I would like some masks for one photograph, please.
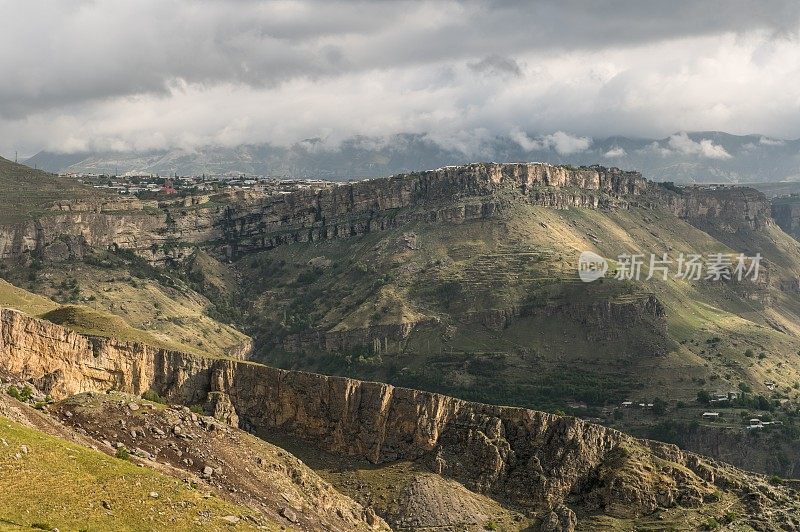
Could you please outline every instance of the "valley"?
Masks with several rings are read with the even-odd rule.
[[[317,448],[335,457],[326,461],[324,453],[313,452],[309,463],[341,491],[378,509],[398,528],[440,528],[533,527],[540,530],[571,530],[597,522],[612,522],[623,529],[652,519],[654,514],[677,527],[697,527],[713,519],[763,529],[796,527],[797,501],[793,482],[775,482],[667,445],[641,440],[574,418],[515,408],[491,406],[384,384],[282,370],[245,362],[208,358],[131,343],[85,336],[14,311],[1,310],[4,404],[13,403],[10,390],[28,381],[29,390],[18,397],[23,403],[48,394],[38,406],[84,437],[80,442],[121,459],[129,453],[144,465],[182,478],[189,473],[189,484],[229,502],[248,503],[258,517],[233,512],[230,522],[244,525],[264,519],[319,527],[328,518],[328,526],[339,529],[384,526],[378,517],[335,492],[291,456],[225,425],[240,426],[292,449],[291,441],[302,442],[301,454]],[[64,431],[57,422],[24,404],[3,409],[42,429]],[[40,436],[29,436],[17,461],[33,459],[41,449]],[[273,490],[285,490],[276,504],[247,481],[253,474]],[[287,465],[267,466],[276,473],[264,477],[260,467],[276,463],[290,464],[291,481],[280,478]],[[397,508],[419,508],[420,513],[397,513]],[[443,513],[436,508],[458,506]]]
[[[774,220],[775,205],[755,189],[736,187],[679,187],[649,182],[636,173],[598,167],[479,163],[374,180],[273,192],[237,191],[160,201],[117,198],[43,197],[37,215],[0,224],[0,344],[4,389],[31,387],[37,397],[23,407],[4,397],[26,429],[42,428],[38,406],[60,430],[80,430],[86,444],[113,456],[119,443],[166,476],[194,475],[224,502],[256,511],[229,510],[237,525],[360,528],[592,530],[601,529],[695,529],[716,522],[753,530],[795,529],[800,393],[800,244]],[[668,278],[615,279],[622,254],[758,254],[764,261],[758,278],[724,280]],[[586,284],[578,278],[578,256],[585,250],[609,259],[610,274]],[[191,441],[232,468],[227,478],[202,478],[201,460],[179,441]],[[283,452],[300,465],[289,481],[277,476],[260,477],[246,460],[284,472]],[[150,414],[142,435],[117,428],[141,412]],[[300,491],[275,501],[255,485],[285,486]],[[236,442],[220,447],[206,436],[212,421]],[[189,439],[169,429],[175,425],[191,429]],[[757,431],[746,429],[753,417],[765,422]],[[55,179],[41,172],[19,169],[41,180]]]

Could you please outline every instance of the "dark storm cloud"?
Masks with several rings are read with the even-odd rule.
[[[478,61],[469,63],[468,65],[470,69],[478,73],[496,75],[510,75],[516,77],[522,76],[522,71],[519,65],[514,59],[497,55],[491,55]]]
[[[326,129],[366,134],[378,128],[356,110],[344,107],[354,93],[364,108],[380,107],[386,128],[440,128],[433,134],[448,135],[435,121],[461,116],[457,131],[480,120],[488,131],[507,133],[511,126],[547,128],[542,133],[573,129],[577,135],[592,134],[606,117],[598,107],[570,115],[562,112],[558,101],[585,101],[583,90],[565,77],[587,73],[581,84],[598,84],[589,94],[595,103],[613,109],[627,132],[645,129],[651,113],[641,112],[651,98],[659,112],[664,90],[650,84],[655,77],[698,75],[700,53],[713,54],[712,62],[726,62],[720,46],[736,47],[741,40],[753,66],[764,70],[786,54],[786,42],[796,45],[800,4],[793,1],[706,0],[645,1],[429,2],[355,2],[301,1],[293,2],[132,0],[84,1],[0,0],[0,134],[16,129],[27,144],[46,140],[44,115],[50,118],[49,134],[61,139],[50,144],[90,144],[101,137],[137,145],[148,128],[147,143],[174,142],[175,129],[142,121],[150,110],[182,106],[186,121],[198,129],[196,142],[253,134],[279,137],[282,142],[294,135],[323,136]],[[298,116],[303,132],[286,127],[268,131],[247,124],[249,113],[224,99],[226,90],[230,97],[253,104],[282,97],[317,117]],[[510,124],[511,105],[537,108],[536,124]],[[645,61],[634,50],[664,44],[664,51]],[[211,100],[231,109],[228,122],[220,121]],[[688,106],[708,104],[701,95],[687,94]],[[704,49],[681,47],[681,40],[703,40]],[[386,97],[394,85],[404,95],[405,103]],[[517,79],[517,85],[494,83],[492,77]],[[309,95],[305,107],[298,100],[297,90]],[[484,80],[472,87],[475,72]],[[339,115],[330,112],[328,105],[338,105]],[[107,120],[123,124],[116,129]],[[140,140],[131,140],[135,129]]]

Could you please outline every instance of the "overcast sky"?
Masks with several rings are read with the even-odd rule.
[[[267,142],[284,145],[316,136],[333,144],[352,135],[385,136],[402,132],[424,133],[442,145],[468,150],[492,135],[508,135],[527,143],[542,138],[581,143],[586,138],[616,135],[663,137],[679,131],[712,130],[800,138],[800,6],[799,2],[722,0],[540,1],[522,6],[512,2],[289,2],[132,0],[128,1],[0,0],[0,155],[30,155],[43,148],[60,151],[163,148]]]

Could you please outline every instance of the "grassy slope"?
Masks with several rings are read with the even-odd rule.
[[[798,299],[795,294],[752,287],[673,280],[582,284],[574,279],[578,253],[588,249],[613,258],[624,252],[688,252],[762,251],[771,261],[771,278],[794,276],[800,260],[797,243],[775,228],[745,235],[711,235],[662,212],[639,209],[609,212],[580,209],[558,210],[518,204],[502,218],[451,225],[417,223],[395,230],[343,240],[287,245],[242,261],[239,265],[262,338],[279,337],[308,327],[341,330],[432,319],[439,325],[417,328],[409,341],[375,357],[368,346],[339,356],[316,353],[282,353],[277,344],[260,351],[266,361],[284,366],[350,374],[440,390],[481,400],[553,408],[570,400],[615,401],[628,394],[635,399],[693,399],[699,388],[728,390],[745,381],[759,393],[767,393],[764,380],[776,380],[786,392],[798,379]],[[525,305],[587,305],[600,300],[622,303],[654,293],[666,308],[668,338],[654,331],[652,323],[616,324],[623,330],[606,334],[561,313],[514,318],[509,327],[492,330],[465,319],[473,311],[500,311]],[[417,234],[417,250],[405,245],[404,234]],[[747,349],[767,354],[762,360],[745,357]],[[786,331],[775,330],[775,323],[786,323]],[[711,348],[707,342],[713,337],[721,337]]]
[[[59,305],[55,302],[43,296],[24,290],[13,285],[0,278],[0,306],[14,308],[23,312],[36,316],[40,316],[59,307]]]
[[[96,199],[108,194],[79,184],[72,179],[60,177],[19,164],[0,157],[0,189],[4,192],[0,198],[0,223],[12,223],[32,218],[45,212],[54,201],[82,198]]]
[[[181,481],[63,440],[50,436],[0,417],[0,480],[3,486],[3,494],[0,498],[0,525],[5,530],[29,530],[33,527],[48,530],[56,527],[62,530],[166,530],[220,529],[256,529],[244,519],[235,527],[220,520],[226,516],[255,516],[254,511],[213,498],[207,498]],[[110,503],[110,510],[103,507],[102,501]],[[23,445],[27,446],[28,454],[20,452]],[[158,493],[158,498],[151,497],[151,492]]]
[[[35,271],[18,266],[6,269],[3,274],[10,282],[64,304],[80,304],[94,309],[100,313],[118,315],[136,329],[146,330],[150,336],[163,345],[184,345],[183,350],[233,355],[249,344],[249,338],[231,326],[211,318],[208,313],[212,303],[197,291],[201,288],[192,286],[178,275],[149,266],[144,260],[103,251],[97,251],[83,261],[74,261],[40,264]],[[231,290],[233,285],[222,274],[206,277],[225,289]],[[205,270],[211,270],[212,259],[203,255]],[[217,262],[219,268],[225,267]]]
[[[84,305],[62,305],[50,299],[12,285],[0,278],[0,307],[14,308],[37,317],[45,319],[84,334],[115,338],[120,340],[144,343],[168,349],[190,352],[204,356],[220,356],[220,353],[210,353],[197,347],[154,334],[149,331],[132,327],[122,317]]]

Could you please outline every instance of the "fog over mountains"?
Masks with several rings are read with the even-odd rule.
[[[613,137],[591,139],[562,132],[536,136],[517,129],[508,135],[462,140],[458,142],[444,141],[419,134],[401,134],[383,138],[353,137],[335,146],[322,139],[308,139],[287,147],[264,144],[249,144],[232,147],[206,147],[194,149],[157,150],[145,152],[65,153],[41,151],[24,163],[53,172],[119,173],[130,172],[189,175],[239,173],[298,178],[319,178],[339,180],[382,176],[475,161],[540,161],[560,164],[581,165],[598,164],[638,170],[651,179],[691,183],[738,183],[800,180],[800,140],[776,139],[757,134],[740,136],[719,132],[682,132],[660,139]]]

